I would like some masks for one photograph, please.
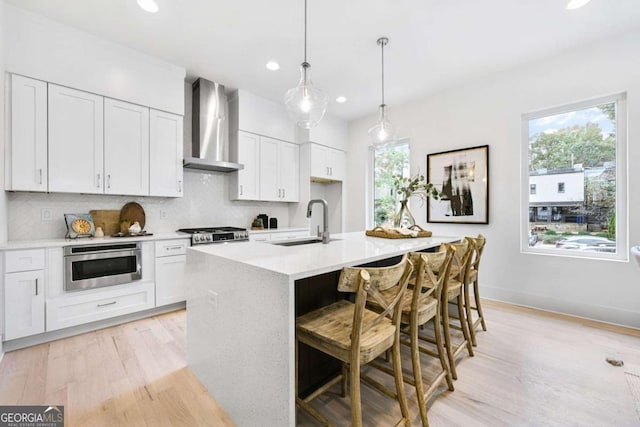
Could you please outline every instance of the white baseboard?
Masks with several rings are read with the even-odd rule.
[[[575,301],[568,301],[542,295],[483,285],[482,283],[480,293],[482,298],[494,300],[557,313],[570,315],[587,319],[631,328],[640,329],[640,312],[599,305],[582,303]]]

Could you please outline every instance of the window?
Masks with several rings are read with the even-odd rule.
[[[375,226],[382,225],[391,220],[394,214],[397,212],[399,204],[399,198],[395,193],[393,186],[393,175],[398,175],[409,176],[409,140],[403,140],[397,143],[373,149],[373,222]]]
[[[559,182],[557,188],[557,192],[560,193],[564,193],[565,191],[565,183],[563,182]]]
[[[522,251],[526,252],[610,259],[627,259],[626,118],[626,94],[620,94],[590,101],[523,115],[522,200]]]

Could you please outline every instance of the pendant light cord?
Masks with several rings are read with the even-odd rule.
[[[382,78],[381,77],[382,89],[382,105],[385,105],[384,96],[384,48],[385,44],[383,41],[381,44],[381,55],[382,61],[381,59],[382,64],[381,68],[382,72],[381,74]]]
[[[305,0],[304,5],[304,56],[304,62],[307,63],[307,0]]]

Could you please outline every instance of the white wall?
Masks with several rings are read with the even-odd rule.
[[[427,153],[487,144],[490,148],[490,225],[466,225],[426,224],[426,210],[418,201],[412,201],[411,208],[419,223],[438,234],[461,235],[486,234],[487,242],[480,278],[483,296],[640,328],[640,270],[633,262],[599,261],[520,253],[520,178],[521,114],[547,108],[626,91],[628,112],[629,206],[629,240],[632,245],[640,243],[640,192],[635,188],[640,179],[640,169],[634,166],[640,155],[640,35],[640,30],[571,51],[557,57],[499,74],[482,78],[472,83],[408,104],[396,107],[391,99],[390,118],[403,135],[410,138],[412,172],[425,171]],[[365,229],[366,188],[368,143],[367,130],[375,120],[375,115],[349,123],[348,187],[346,231]]]
[[[185,75],[185,69],[154,58],[131,49],[75,29],[33,13],[7,5],[6,9],[3,29],[6,47],[5,65],[7,71],[106,96],[131,102],[182,115],[183,111],[183,82]]]

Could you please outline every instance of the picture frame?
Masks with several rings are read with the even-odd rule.
[[[427,202],[427,223],[489,224],[489,145],[483,145],[435,153],[427,154],[427,182],[432,183],[441,195],[439,200],[430,197]]]

